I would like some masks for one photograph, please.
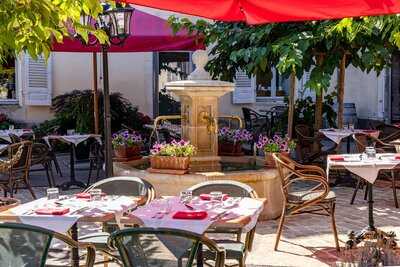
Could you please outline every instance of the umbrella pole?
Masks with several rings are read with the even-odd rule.
[[[293,133],[294,113],[294,98],[296,82],[296,76],[294,72],[292,72],[290,76],[290,89],[289,93],[288,110],[288,137],[291,138],[293,137]]]
[[[105,169],[106,177],[113,177],[113,164],[112,157],[111,134],[111,124],[110,101],[109,89],[108,56],[108,48],[105,44],[102,47],[103,71],[103,94],[104,116],[104,129],[105,151]]]
[[[94,120],[94,132],[95,134],[99,134],[99,111],[98,96],[98,92],[97,75],[98,77],[97,70],[97,53],[95,52],[93,52],[92,56],[93,78],[93,100]]]

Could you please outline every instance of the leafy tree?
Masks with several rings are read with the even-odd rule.
[[[0,59],[4,59],[6,56],[17,55],[21,52],[26,51],[35,58],[39,55],[43,54],[47,57],[50,52],[51,45],[53,41],[61,42],[65,36],[69,36],[69,30],[72,28],[86,40],[87,40],[89,32],[93,34],[103,43],[107,40],[104,32],[82,25],[80,21],[81,14],[86,14],[95,17],[103,10],[99,0],[0,0]]]

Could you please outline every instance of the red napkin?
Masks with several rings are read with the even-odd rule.
[[[206,211],[177,211],[173,216],[172,218],[174,219],[178,219],[199,220],[205,219],[207,216],[208,215]]]
[[[329,157],[331,159],[329,160],[338,161],[344,161],[344,157],[342,156],[337,155],[334,155]]]
[[[64,215],[68,213],[69,213],[70,209],[69,208],[61,207],[53,207],[51,208],[40,208],[35,210],[35,213],[41,215]]]
[[[77,198],[85,199],[89,199],[91,198],[91,194],[86,192],[82,192],[80,193],[76,193],[75,196]]]
[[[211,195],[209,194],[200,194],[200,196],[199,196],[201,200],[210,201],[211,199]],[[229,195],[227,194],[223,194],[222,199],[225,200],[229,198]]]
[[[395,160],[400,160],[400,154],[396,154],[395,156]]]
[[[76,198],[85,199],[89,199],[91,198],[91,194],[87,192],[82,192],[80,193],[76,193],[75,196]],[[101,196],[104,196],[102,197],[106,196],[106,193],[102,192],[104,193],[101,193]]]

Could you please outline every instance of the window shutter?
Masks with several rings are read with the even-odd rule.
[[[51,78],[51,55],[46,64],[46,60],[41,56],[36,60],[25,54],[25,86],[25,104],[32,106],[51,106],[52,97],[51,93],[52,89]]]
[[[255,83],[255,78],[253,77],[249,78],[247,74],[243,71],[239,71],[236,73],[235,84],[235,89],[233,93],[233,103],[236,104],[243,104],[254,103],[255,101],[256,96]]]

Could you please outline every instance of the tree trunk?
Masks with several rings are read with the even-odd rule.
[[[320,92],[316,92],[316,96],[315,113],[315,121],[314,130],[317,131],[322,128],[322,116],[323,98],[323,90],[322,88]],[[321,54],[317,56],[317,64],[320,65],[323,63],[324,58],[324,54]]]
[[[344,103],[344,92],[345,74],[346,54],[344,54],[340,63],[339,73],[338,90],[337,100],[338,104],[338,110],[337,115],[338,127],[339,129],[343,128],[343,123]]]
[[[93,97],[94,123],[94,132],[95,134],[99,134],[99,112],[98,97],[98,93],[97,74],[97,53],[95,52],[93,52],[92,56],[93,61],[92,65],[93,71],[93,89],[92,87],[93,93]]]
[[[290,86],[288,106],[288,134],[289,138],[292,138],[293,134],[294,114],[294,103],[295,105],[294,98],[296,82],[296,76],[294,72],[292,72],[290,76]]]

